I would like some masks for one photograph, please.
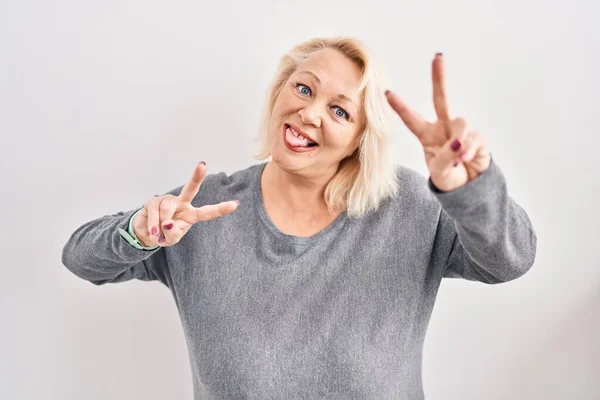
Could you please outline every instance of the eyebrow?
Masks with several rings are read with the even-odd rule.
[[[336,97],[339,99],[345,100],[351,103],[351,104],[355,105],[355,103],[347,96],[343,94],[338,94]],[[303,73],[308,74],[314,77],[315,80],[320,84],[321,84],[321,82],[318,76],[312,72],[310,71],[302,71],[298,73],[301,74]]]

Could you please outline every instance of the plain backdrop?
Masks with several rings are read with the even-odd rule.
[[[89,220],[142,206],[148,198],[186,183],[198,161],[206,160],[209,173],[237,171],[259,161],[251,157],[265,93],[281,56],[295,44],[315,36],[350,35],[362,40],[381,58],[393,89],[427,117],[433,118],[430,63],[436,51],[446,55],[449,99],[453,116],[463,116],[486,137],[495,160],[505,174],[511,196],[528,212],[539,239],[535,266],[522,278],[498,286],[446,278],[442,283],[425,341],[423,380],[426,399],[600,399],[600,348],[599,171],[597,163],[599,145],[600,69],[600,5],[591,1],[388,1],[181,1],[81,1],[1,0],[0,5],[0,96],[2,252],[0,287],[0,399],[192,399],[191,371],[179,316],[169,290],[157,282],[134,281],[97,287],[72,275],[61,263],[61,250],[74,230]],[[396,162],[427,174],[422,151],[415,137],[398,121]]]

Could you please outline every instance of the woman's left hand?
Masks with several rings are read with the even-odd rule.
[[[433,99],[438,121],[432,122],[426,121],[420,114],[412,109],[396,94],[390,91],[385,92],[390,106],[395,110],[406,125],[416,136],[422,144],[432,183],[442,191],[452,191],[475,179],[489,167],[491,162],[491,157],[483,137],[479,132],[471,131],[466,120],[462,118],[450,118],[446,94],[443,56],[438,52],[432,63]]]

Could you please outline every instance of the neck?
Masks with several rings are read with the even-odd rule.
[[[289,212],[296,215],[302,215],[320,213],[328,213],[327,205],[324,199],[325,188],[327,184],[335,174],[335,170],[324,174],[312,175],[291,174],[285,171],[272,161],[269,161],[265,167],[261,181],[261,187],[264,196],[272,200]]]

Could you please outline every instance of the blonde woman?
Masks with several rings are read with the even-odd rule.
[[[317,38],[297,46],[284,56],[266,102],[258,159],[267,160],[231,174],[206,174],[206,164],[198,163],[188,183],[146,202],[143,207],[97,219],[78,227],[64,247],[62,261],[74,274],[97,285],[136,279],[161,282],[171,290],[180,313],[190,355],[195,399],[321,399],[422,399],[421,359],[423,343],[439,286],[444,276],[496,284],[520,277],[533,266],[536,250],[536,236],[526,212],[509,196],[503,173],[493,161],[481,133],[470,130],[467,120],[449,115],[442,54],[435,55],[432,65],[433,100],[438,120],[426,121],[387,88],[374,58],[362,43],[351,38]],[[388,125],[394,110],[421,142],[430,175],[427,179],[409,168],[395,165],[390,147],[394,133]]]

